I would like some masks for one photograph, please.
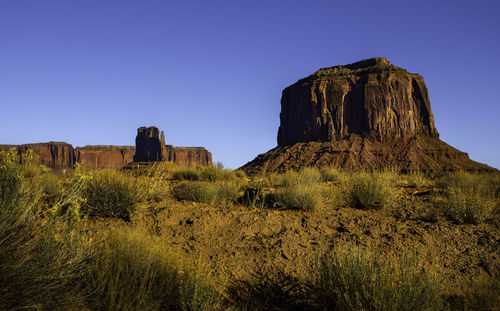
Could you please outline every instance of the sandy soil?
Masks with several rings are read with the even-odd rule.
[[[369,211],[325,205],[313,212],[251,208],[240,206],[212,206],[189,202],[164,201],[154,205],[154,212],[139,215],[132,220],[132,224],[146,227],[152,233],[164,236],[174,249],[207,262],[219,271],[238,276],[267,267],[278,267],[295,276],[308,278],[313,260],[318,256],[336,249],[352,249],[356,247],[388,254],[406,252],[416,252],[426,261],[436,266],[442,273],[451,294],[461,292],[469,277],[478,273],[491,277],[500,276],[500,221],[496,220],[477,225],[457,225],[444,220],[432,222],[423,220],[423,214],[426,209],[426,196],[410,196],[414,190],[408,189],[405,194],[407,198],[404,204],[394,211]]]

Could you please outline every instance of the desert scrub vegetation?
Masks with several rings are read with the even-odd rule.
[[[174,180],[181,180],[202,181],[215,182],[223,180],[229,181],[232,180],[245,178],[246,176],[244,172],[239,170],[234,171],[230,169],[225,169],[221,163],[217,163],[216,165],[208,166],[200,165],[194,168],[181,168],[174,170],[172,175]]]
[[[459,172],[442,179],[438,183],[443,189],[443,194],[436,195],[433,199],[436,206],[447,218],[456,223],[463,224],[477,224],[483,222],[492,216],[498,206],[500,186],[500,179],[497,174],[473,174],[465,172]]]
[[[84,174],[88,180],[82,192],[83,201],[81,207],[81,211],[84,215],[102,217],[118,217],[124,219],[129,219],[140,199],[139,190],[137,186],[136,180],[118,171],[107,169],[100,170],[88,171],[88,173],[75,173],[78,174]]]
[[[297,171],[291,171],[293,170],[288,171],[281,176],[281,180],[282,186],[287,187],[296,186],[303,185],[301,186],[313,185],[318,183],[322,181],[322,176],[318,168],[314,167],[305,167]]]
[[[430,267],[425,268],[415,255],[402,255],[391,260],[384,259],[381,255],[359,250],[340,251],[319,259],[316,268],[316,283],[313,287],[317,302],[322,310],[340,310],[345,311],[354,310],[444,310],[445,306],[443,301],[439,275]]]
[[[383,175],[385,174],[364,172],[357,172],[351,174],[342,185],[341,184],[345,204],[351,207],[362,209],[381,209],[392,206],[397,200],[396,193],[387,178]]]
[[[29,153],[25,155],[23,165],[19,164],[17,157],[14,153],[1,153],[0,158],[0,297],[0,309],[5,310],[33,309],[68,310],[81,308],[84,298],[80,293],[77,283],[78,278],[82,276],[87,250],[85,244],[82,240],[74,238],[74,228],[65,222],[63,218],[57,219],[48,214],[41,218],[40,201],[42,193],[40,185],[31,181],[27,182],[25,173],[31,171],[30,166]]]
[[[312,211],[318,208],[322,204],[320,194],[317,188],[312,186],[297,185],[295,186],[290,186],[281,188],[269,193],[265,197],[265,205],[270,208],[284,209],[308,211]]]
[[[323,167],[319,170],[320,172],[321,178],[323,182],[340,182],[344,180],[345,178],[345,174],[341,171],[338,169],[334,167]]]
[[[211,204],[230,204],[235,202],[239,196],[240,184],[236,182],[226,181],[215,183],[201,182],[184,182],[172,188],[172,196],[179,201],[183,200]]]
[[[291,275],[282,269],[277,267],[271,268],[265,268],[259,267],[251,270],[244,276],[230,278],[225,289],[225,295],[230,303],[239,310],[316,310],[313,297],[311,294],[311,285],[298,278]]]
[[[166,247],[167,243],[159,238],[150,236],[146,233],[136,230],[121,228],[115,228],[103,233],[99,238],[100,243],[97,247],[96,253],[89,265],[88,272],[85,277],[85,285],[92,294],[88,299],[88,305],[94,310],[218,310],[224,304],[216,276],[212,275],[202,264],[182,260],[178,254],[172,252]]]

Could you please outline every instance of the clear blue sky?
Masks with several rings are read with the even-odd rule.
[[[470,155],[472,159],[500,168],[500,107],[499,103],[500,73],[500,1],[272,1],[249,1],[59,0],[0,0],[0,143],[7,144],[53,141],[65,141],[77,146],[95,144],[134,145],[138,126],[154,125],[165,131],[167,143],[179,146],[203,146],[213,153],[213,159],[235,169],[276,145],[282,89],[322,67],[344,64],[376,56],[387,57],[393,64],[423,75],[428,87],[437,128],[443,140]]]

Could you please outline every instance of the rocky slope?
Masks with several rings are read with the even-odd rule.
[[[248,173],[255,173],[263,170],[272,171],[282,171],[303,166],[323,166],[332,165],[343,168],[365,169],[391,167],[397,167],[404,171],[420,170],[434,173],[462,169],[478,171],[493,171],[492,167],[469,160],[468,155],[442,142],[436,129],[426,86],[422,77],[390,64],[386,58],[373,58],[347,65],[324,68],[288,87],[283,91],[278,136],[278,146],[243,166]]]

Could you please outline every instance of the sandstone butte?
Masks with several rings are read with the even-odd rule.
[[[19,145],[0,145],[0,151],[5,151],[15,147],[18,154],[22,156],[26,151],[31,149],[37,156],[37,163],[56,170],[63,169],[72,169],[76,163],[80,163],[82,166],[90,168],[114,168],[118,169],[123,168],[134,161],[134,158],[138,156],[139,161],[143,162],[162,161],[173,161],[180,167],[193,167],[199,165],[212,165],[212,154],[202,147],[174,147],[170,145],[165,145],[163,131],[162,134],[160,156],[155,157],[141,158],[142,154],[151,154],[151,142],[144,144],[144,137],[143,128],[154,133],[158,133],[158,129],[154,127],[145,128],[145,127],[138,128],[138,135],[136,139],[136,147],[129,146],[98,145],[73,148],[73,145],[63,142],[55,142],[39,143]],[[153,137],[150,141],[154,141]]]
[[[391,64],[388,59],[376,57],[351,64],[324,68],[286,88],[282,91],[280,122],[277,140],[279,145],[265,154],[261,154],[241,168],[252,175],[263,171],[278,172],[308,166],[333,166],[346,169],[381,169],[390,167],[406,171],[421,171],[427,173],[440,173],[457,170],[480,171],[494,171],[495,169],[483,164],[470,160],[467,153],[462,152],[441,141],[435,126],[427,89],[423,77]]]

